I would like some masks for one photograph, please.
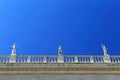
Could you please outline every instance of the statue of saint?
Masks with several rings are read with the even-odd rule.
[[[102,48],[104,53],[104,55],[108,55],[108,51],[106,50],[108,50],[104,44],[102,44]]]
[[[62,54],[62,49],[61,45],[59,45],[58,50],[58,54]]]
[[[16,44],[14,43],[12,47],[12,54],[10,55],[16,55]]]

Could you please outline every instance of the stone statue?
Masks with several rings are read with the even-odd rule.
[[[59,45],[58,50],[58,62],[60,63],[64,62],[64,56],[62,54],[62,49],[61,45]]]
[[[104,44],[102,44],[102,48],[104,53],[104,55],[108,55],[108,51],[106,50],[108,50]]]
[[[59,45],[58,52],[58,54],[62,54],[62,49],[61,45]]]
[[[14,43],[12,47],[12,54],[10,55],[16,55],[16,44]]]

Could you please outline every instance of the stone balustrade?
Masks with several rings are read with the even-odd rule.
[[[111,56],[107,57],[107,61],[106,62],[106,58],[105,60],[106,56],[88,56],[90,55],[86,56],[88,55],[84,56],[86,55],[74,56],[68,56],[64,55],[63,57],[63,61],[62,59],[63,62],[61,62],[58,60],[59,56],[29,56],[31,55],[27,56],[17,56],[17,55],[14,57],[10,56],[0,56],[0,63],[120,63],[120,56]],[[12,59],[10,58],[12,57]]]

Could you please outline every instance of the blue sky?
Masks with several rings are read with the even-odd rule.
[[[105,44],[108,48],[108,50],[109,54],[114,55],[120,55],[120,5],[120,0],[0,0],[0,55],[7,55],[11,54],[11,47],[14,42],[17,44],[17,54],[20,55],[55,55],[57,54],[58,45],[61,44],[63,49],[63,54],[66,55],[102,55],[103,53],[101,48],[101,44]]]

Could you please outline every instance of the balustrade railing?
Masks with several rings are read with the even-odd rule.
[[[58,61],[59,56],[18,56],[12,57],[12,61],[13,60],[15,61],[11,62],[11,56],[0,56],[0,63],[120,63],[120,56],[111,56],[105,57],[107,56],[63,56],[63,62]]]

